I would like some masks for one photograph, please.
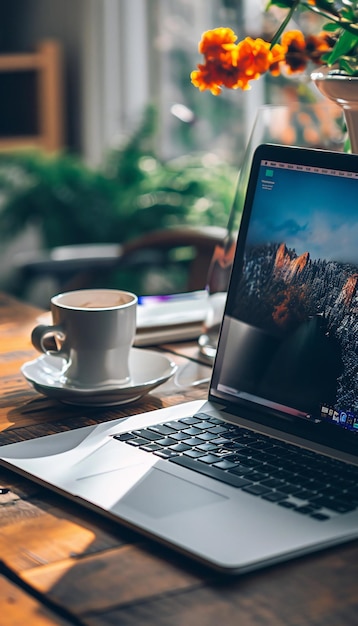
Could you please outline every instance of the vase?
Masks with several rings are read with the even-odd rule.
[[[336,73],[329,73],[329,68],[321,68],[320,70],[312,73],[311,78],[314,83],[321,94],[337,104],[343,111],[347,127],[352,152],[358,153],[358,77],[353,77]]]

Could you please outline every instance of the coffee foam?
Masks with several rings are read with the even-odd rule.
[[[61,305],[69,308],[84,309],[102,309],[118,307],[131,303],[134,299],[134,295],[127,292],[123,292],[116,290],[99,290],[80,290],[59,295],[53,299],[54,304]]]
[[[78,303],[76,306],[78,308],[94,309],[103,308],[109,308],[123,305],[128,303],[128,299],[124,297],[113,298],[109,298],[106,296],[93,300],[90,300]]]

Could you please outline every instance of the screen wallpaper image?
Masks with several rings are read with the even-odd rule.
[[[254,397],[265,398],[280,405],[294,408],[308,415],[333,421],[345,428],[358,431],[358,385],[357,381],[358,329],[358,219],[358,176],[353,178],[309,172],[294,171],[261,165],[249,227],[240,278],[228,311],[230,328],[226,328],[226,348],[232,356],[224,366],[220,382],[227,389],[242,391]]]

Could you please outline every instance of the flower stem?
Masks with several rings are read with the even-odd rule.
[[[352,34],[358,36],[358,28],[357,24],[352,24],[349,20],[339,16],[333,13],[327,12],[311,5],[305,5],[309,10],[334,23],[340,28],[346,30]]]
[[[295,11],[300,5],[306,7],[306,9],[336,24],[338,27],[343,29],[358,37],[358,27],[356,24],[352,24],[349,20],[342,17],[334,11],[330,12],[325,11],[325,10],[307,3],[301,0],[294,0],[285,18],[276,32],[273,37],[270,46],[271,48],[279,41],[281,36]],[[266,6],[266,11],[271,7],[269,6],[277,4],[274,0],[269,0]]]
[[[274,35],[272,39],[270,47],[272,48],[279,40],[282,34],[290,20],[294,12],[300,3],[300,0],[294,0],[294,1],[285,18],[279,28]],[[270,7],[271,3],[271,1],[267,4],[266,10]]]

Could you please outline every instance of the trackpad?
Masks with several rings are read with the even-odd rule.
[[[153,467],[144,479],[137,484],[121,499],[120,503],[151,517],[158,518],[216,503],[227,498],[215,492],[196,485],[190,482],[167,473]],[[114,505],[111,510],[116,513],[116,506]]]

